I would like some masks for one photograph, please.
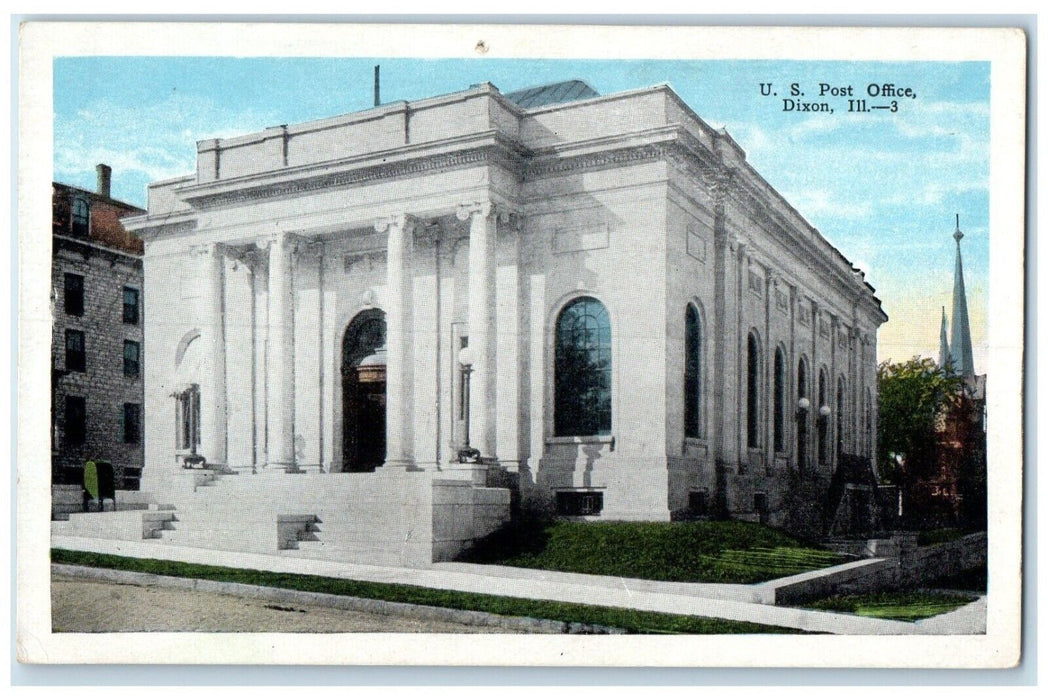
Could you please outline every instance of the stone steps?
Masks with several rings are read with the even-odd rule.
[[[71,521],[53,524],[53,533],[72,536],[148,541],[207,550],[238,551],[325,560],[388,565],[427,565],[438,559],[448,559],[476,537],[489,532],[509,518],[509,493],[504,489],[477,488],[467,482],[424,473],[328,474],[224,474],[201,470],[185,471],[169,483],[158,486],[148,510],[79,515]]]

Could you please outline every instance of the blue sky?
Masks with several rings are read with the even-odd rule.
[[[381,63],[383,102],[414,99],[461,90],[487,80],[505,92],[569,78],[582,78],[602,94],[667,82],[709,125],[726,128],[746,152],[748,161],[848,258],[865,270],[891,320],[879,332],[879,359],[904,360],[916,354],[937,357],[941,305],[951,309],[954,214],[960,214],[965,272],[977,372],[985,363],[989,241],[989,63],[931,63],[751,61],[607,61],[555,60],[275,58],[90,57],[57,59],[54,64],[54,179],[93,189],[96,162],[113,166],[113,196],[144,207],[146,183],[194,171],[196,140],[258,131],[267,126],[306,121],[369,108],[372,104],[373,65]],[[898,112],[847,113],[847,98],[817,97],[819,83],[853,87],[853,99],[866,98],[868,105],[891,103],[866,95],[870,83],[910,87],[917,98],[900,98]],[[828,101],[834,114],[782,111],[791,83],[798,83],[806,101]],[[760,83],[770,83],[777,96],[761,96]]]

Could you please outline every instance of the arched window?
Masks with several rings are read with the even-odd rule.
[[[867,388],[864,393],[864,430],[865,456],[872,457],[872,403],[870,390]]]
[[[825,371],[821,370],[819,374],[818,385],[818,405],[817,410],[819,411],[818,426],[818,458],[819,464],[827,464],[828,460],[828,420],[827,416],[822,415],[822,409],[827,406],[827,383]]]
[[[784,422],[785,416],[785,362],[783,353],[781,348],[777,348],[775,353],[773,370],[774,380],[773,398],[774,402],[773,415],[773,443],[775,452],[783,452],[785,440],[784,436],[785,428]]]
[[[561,312],[556,322],[555,341],[554,429],[557,436],[609,435],[611,431],[611,330],[609,316],[603,304],[592,297],[580,297],[567,305]]]
[[[72,233],[77,236],[87,236],[89,229],[89,206],[87,200],[81,197],[74,197],[72,204]]]
[[[797,468],[803,471],[807,468],[808,426],[809,415],[812,408],[809,403],[807,410],[800,410],[800,400],[808,398],[807,375],[807,367],[803,357],[798,363],[797,376],[797,397],[798,403],[797,424]]]
[[[759,393],[760,371],[760,362],[758,341],[755,335],[751,333],[748,337],[747,368],[747,445],[751,448],[756,448],[760,446]]]
[[[701,322],[699,313],[695,306],[689,304],[686,309],[685,330],[684,419],[685,437],[698,438],[702,436],[702,345]]]
[[[845,410],[845,381],[843,377],[839,377],[837,386],[836,409],[836,426],[837,454],[840,455],[844,453],[845,449],[845,429],[846,423],[844,418]]]

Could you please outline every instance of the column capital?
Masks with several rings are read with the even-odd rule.
[[[262,260],[261,253],[254,244],[233,246],[229,245],[222,245],[222,251],[225,256],[237,263],[242,263],[252,270],[256,269]]]
[[[467,221],[474,217],[479,216],[483,218],[490,216],[495,210],[495,205],[489,201],[484,201],[464,204],[461,204],[457,207],[456,216],[459,221]]]
[[[381,233],[393,228],[411,231],[418,225],[419,221],[415,216],[405,213],[400,213],[376,218],[374,224],[375,231]]]
[[[293,235],[287,232],[278,230],[267,233],[260,236],[255,240],[255,246],[261,250],[266,251],[274,244],[281,245],[288,245]]]

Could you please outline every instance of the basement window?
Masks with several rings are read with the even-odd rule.
[[[556,493],[556,514],[562,516],[590,516],[599,515],[603,508],[603,493],[595,491],[561,491]]]
[[[688,504],[689,515],[696,518],[707,517],[709,514],[709,495],[707,491],[693,491],[689,493]]]

